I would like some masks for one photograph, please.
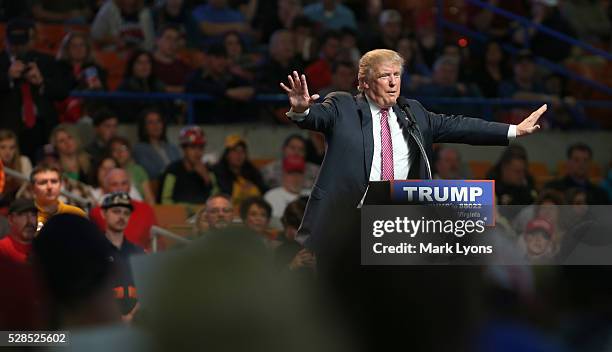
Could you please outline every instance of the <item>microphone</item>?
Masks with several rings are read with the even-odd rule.
[[[399,96],[396,101],[396,102],[400,109],[404,112],[406,116],[406,120],[410,128],[414,127],[415,123],[416,125],[416,120],[412,114],[412,113],[409,106],[408,101],[405,97],[401,96]]]

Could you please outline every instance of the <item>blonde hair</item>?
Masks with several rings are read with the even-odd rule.
[[[89,174],[91,164],[90,160],[90,156],[83,150],[80,139],[74,128],[70,124],[63,123],[56,126],[52,131],[50,135],[50,142],[53,146],[55,150],[59,156],[59,152],[57,146],[57,135],[59,132],[63,132],[71,136],[74,140],[77,146],[76,151],[78,161],[80,169],[86,174]],[[61,157],[60,160],[61,163]],[[64,165],[61,166],[64,167]]]
[[[10,161],[10,165],[5,166],[10,167],[22,173],[22,167],[20,151],[19,147],[18,138],[14,132],[10,130],[0,129],[0,142],[7,140],[14,140],[16,145],[14,157]]]
[[[84,61],[86,63],[95,63],[95,59],[93,53],[93,46],[91,40],[87,34],[82,32],[68,32],[63,38],[57,53],[56,58],[59,61],[65,61],[70,62],[71,58],[69,54],[69,46],[73,39],[80,38],[84,41],[86,48],[87,52],[86,57]]]
[[[375,71],[377,67],[384,63],[398,64],[403,71],[404,59],[396,51],[385,49],[375,49],[364,54],[359,61],[358,82],[358,88],[360,92],[364,90],[363,84],[371,80],[376,73]]]

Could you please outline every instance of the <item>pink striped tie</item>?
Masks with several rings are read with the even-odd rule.
[[[382,108],[381,111],[381,121],[380,119],[381,127],[381,181],[394,180],[393,148],[390,129],[388,119],[388,108]]]

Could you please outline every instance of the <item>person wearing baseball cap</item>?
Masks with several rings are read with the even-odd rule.
[[[555,230],[553,225],[545,219],[541,218],[535,218],[530,221],[525,228],[525,232],[519,241],[519,245],[523,247],[529,261],[533,263],[543,263],[550,262],[554,257],[557,251],[557,245],[553,239]]]
[[[26,199],[16,199],[9,207],[8,219],[10,227],[10,233],[0,240],[0,260],[7,261],[18,264],[24,264],[28,261],[28,257],[32,247],[31,243],[35,236],[36,232],[36,223],[37,209],[32,200]]]
[[[106,230],[105,235],[112,253],[110,259],[116,266],[119,274],[114,277],[113,284],[115,295],[124,321],[130,321],[137,310],[137,296],[129,260],[129,256],[144,254],[144,250],[138,246],[126,239],[124,233],[133,210],[133,206],[129,194],[125,192],[116,192],[108,194],[104,199],[101,206],[102,210],[102,216],[106,224]]]
[[[287,205],[298,198],[309,194],[308,190],[304,188],[305,161],[303,157],[298,155],[288,155],[283,159],[282,164],[283,171],[282,176],[282,182],[281,186],[269,190],[264,196],[265,200],[272,205],[272,225],[280,227],[280,220]]]
[[[0,128],[10,129],[16,132],[20,145],[20,150],[31,159],[35,158],[35,153],[48,139],[50,131],[58,122],[58,118],[54,103],[65,98],[69,91],[68,81],[61,77],[58,65],[51,56],[33,50],[35,31],[34,21],[19,18],[10,20],[6,27],[6,49],[0,53],[0,72],[4,72],[3,81],[7,83],[0,95],[0,110],[4,113],[0,123]]]
[[[193,125],[182,128],[179,135],[179,142],[183,151],[183,158],[169,165],[162,176],[161,191],[161,204],[168,204],[180,203],[191,204],[204,204],[210,195],[215,193],[216,185],[216,180],[214,174],[210,172],[208,167],[202,160],[207,141],[203,131],[200,127]]]

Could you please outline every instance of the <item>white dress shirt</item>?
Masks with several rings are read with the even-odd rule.
[[[389,124],[391,133],[393,150],[394,172],[394,179],[407,179],[413,151],[408,149],[408,144],[405,139],[395,113],[391,107],[388,114]],[[369,181],[381,181],[381,133],[380,114],[381,108],[371,102],[366,96],[372,116],[372,125],[374,144],[374,150]],[[302,113],[296,113],[291,110],[285,114],[292,120],[298,122],[302,120],[308,115],[310,110],[308,109]],[[516,125],[510,125],[508,131],[508,139],[512,139],[516,138]]]

